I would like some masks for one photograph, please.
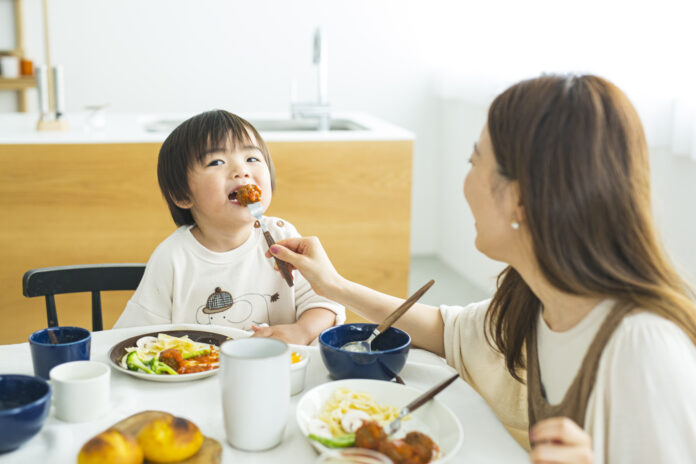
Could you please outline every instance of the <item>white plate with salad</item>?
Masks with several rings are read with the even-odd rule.
[[[235,338],[225,335],[206,331],[184,330],[171,330],[147,333],[131,337],[118,343],[111,348],[108,356],[113,368],[122,372],[146,380],[165,382],[175,382],[195,380],[214,375],[219,370],[219,348],[222,343]]]

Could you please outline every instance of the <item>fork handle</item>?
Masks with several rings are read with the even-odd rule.
[[[274,258],[277,265],[284,279],[291,288],[294,285],[292,276],[287,266],[287,263],[275,257]],[[269,247],[276,243],[268,230],[264,230],[263,233]]]
[[[388,328],[407,311],[410,307],[414,305],[430,287],[434,284],[434,280],[431,280],[423,286],[404,302],[378,326],[375,330],[378,334],[384,331]]]

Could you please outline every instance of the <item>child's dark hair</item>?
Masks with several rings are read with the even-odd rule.
[[[271,187],[275,190],[275,172],[268,148],[256,129],[246,120],[225,110],[212,110],[195,116],[181,123],[165,140],[159,152],[157,171],[160,188],[168,206],[173,219],[177,226],[195,224],[190,209],[179,208],[174,201],[187,201],[191,194],[188,182],[188,172],[195,162],[202,162],[207,149],[214,146],[225,146],[228,139],[233,147],[240,143],[253,143],[252,136],[261,151],[270,171]]]

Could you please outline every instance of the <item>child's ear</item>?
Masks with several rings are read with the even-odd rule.
[[[189,209],[191,208],[193,203],[190,199],[186,199],[182,200],[183,199],[177,199],[173,197],[172,196],[172,200],[176,206],[182,209]]]

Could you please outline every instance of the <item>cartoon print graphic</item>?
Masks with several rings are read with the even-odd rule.
[[[244,330],[251,330],[252,325],[270,324],[270,312],[269,303],[273,303],[279,300],[279,294],[267,295],[249,293],[234,298],[229,292],[223,291],[220,287],[216,287],[214,292],[207,299],[206,304],[198,308],[196,312],[196,321],[200,324],[212,324],[232,326]]]

